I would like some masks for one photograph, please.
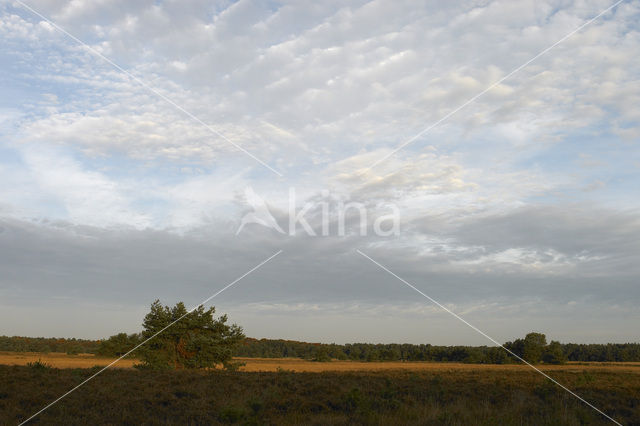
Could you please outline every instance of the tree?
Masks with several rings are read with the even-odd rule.
[[[493,364],[505,364],[513,361],[509,356],[508,352],[502,348],[498,347],[492,347],[488,349],[486,355],[486,363]]]
[[[111,336],[108,340],[101,341],[96,352],[98,355],[107,356],[114,356],[118,357],[123,355],[135,347],[140,341],[140,334],[136,333],[128,335],[125,333],[121,333]]]
[[[567,362],[567,357],[563,350],[562,344],[556,341],[552,341],[545,349],[543,354],[542,359],[544,363],[553,364],[563,364]]]
[[[330,362],[331,358],[327,347],[323,345],[321,345],[317,347],[315,355],[313,359],[313,361],[324,362]]]
[[[503,346],[511,352],[519,357],[523,357],[524,351],[524,340],[522,339],[516,339],[512,342],[506,342]]]
[[[174,307],[164,306],[157,299],[151,306],[151,311],[144,317],[142,339],[148,339],[155,335],[152,339],[140,347],[140,355],[143,362],[142,366],[157,369],[210,368],[220,364],[229,369],[235,369],[236,365],[231,360],[235,349],[245,338],[242,328],[235,324],[227,325],[227,315],[214,319],[215,308],[211,307],[206,311],[202,305],[189,313],[182,302],[177,303]]]
[[[531,363],[538,363],[542,360],[542,356],[546,345],[546,337],[543,333],[531,332],[526,335],[524,340],[523,349],[523,353],[522,357],[527,361]]]

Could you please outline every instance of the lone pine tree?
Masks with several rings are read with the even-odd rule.
[[[157,300],[151,305],[151,309],[144,319],[142,336],[143,340],[150,338],[160,331],[159,334],[140,347],[139,355],[144,364],[140,366],[156,369],[211,368],[221,364],[226,368],[233,368],[232,358],[235,348],[244,340],[245,336],[241,327],[235,324],[230,325],[226,324],[228,319],[226,314],[214,319],[215,307],[211,307],[207,310],[201,305],[189,313],[182,302],[177,303],[174,307],[164,306]]]

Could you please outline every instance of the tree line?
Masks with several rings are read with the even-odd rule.
[[[426,344],[387,344],[353,343],[345,345],[312,343],[288,340],[244,338],[233,351],[233,356],[244,357],[278,358],[291,357],[320,361],[332,359],[364,361],[423,361],[479,363],[507,363],[515,361],[502,348],[482,346],[441,346]],[[142,341],[142,333],[127,334],[120,333],[104,340],[97,340],[10,336],[0,336],[0,351],[23,352],[59,352],[71,354],[86,353],[112,357],[120,357]],[[591,362],[640,362],[640,344],[635,343],[583,344],[550,342],[544,351],[547,355],[547,362],[553,361],[556,356],[559,360]],[[518,339],[514,342],[506,342],[505,346],[521,357],[525,356],[523,343],[524,339]],[[528,358],[538,356],[527,353]]]
[[[516,363],[520,361],[500,347],[477,346],[442,346],[427,344],[386,344],[354,343],[341,345],[331,344],[305,343],[297,341],[247,338],[235,353],[238,357],[295,357],[322,361],[332,359],[363,361],[423,361],[492,364]],[[640,343],[606,344],[586,344],[564,343],[553,341],[547,344],[545,335],[540,333],[530,333],[524,338],[505,343],[504,347],[525,360],[535,363],[542,362],[556,364],[568,361],[623,362],[640,362]]]
[[[143,332],[130,334],[120,333],[103,340],[68,339],[0,336],[0,351],[29,352],[65,352],[71,354],[86,353],[119,358],[151,337],[148,342],[140,346],[131,356],[142,361],[137,367],[159,369],[206,368],[218,365],[228,369],[237,369],[239,364],[233,357],[275,358],[288,357],[302,358],[322,362],[334,359],[371,362],[376,361],[425,361],[488,364],[520,363],[518,357],[532,363],[560,364],[569,361],[625,362],[640,361],[640,343],[610,344],[586,344],[562,343],[555,341],[547,343],[545,334],[533,332],[522,338],[503,344],[509,352],[499,347],[477,346],[441,346],[426,344],[384,344],[354,343],[345,345],[312,343],[288,340],[246,338],[241,327],[235,324],[228,325],[226,314],[214,319],[215,307],[205,310],[202,305],[189,312],[181,301],[173,307],[164,306],[156,299],[143,321]]]
[[[86,353],[97,353],[101,344],[101,340],[92,340],[69,338],[53,338],[37,337],[9,336],[0,336],[0,351],[23,352],[37,352],[44,353],[55,352],[71,354]]]

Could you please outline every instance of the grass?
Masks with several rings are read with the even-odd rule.
[[[35,424],[246,424],[328,424],[461,425],[465,424],[554,425],[608,424],[605,418],[535,372],[519,369],[478,369],[353,371],[310,373],[285,371],[273,372],[178,371],[159,372],[124,369],[108,370],[33,420]],[[36,368],[24,366],[0,366],[0,424],[15,424],[31,415],[94,373],[95,369],[76,369]],[[582,366],[577,370],[556,370],[552,376],[624,424],[640,425],[640,374],[623,370],[590,368]]]
[[[235,361],[245,363],[238,369],[248,372],[276,372],[282,370],[296,372],[355,371],[419,370],[438,371],[461,370],[478,371],[496,370],[494,371],[529,370],[528,366],[520,364],[469,364],[449,362],[445,363],[431,362],[399,362],[395,361],[377,362],[339,361],[335,360],[330,362],[317,362],[295,358],[236,358]],[[84,354],[72,355],[61,353],[0,352],[0,364],[9,365],[25,365],[30,362],[35,362],[39,360],[55,368],[88,368],[99,365],[106,366],[116,358],[99,357],[92,354]],[[640,373],[640,363],[627,362],[623,363],[574,362],[564,365],[542,365],[537,367],[546,371],[581,371],[585,369],[592,369],[608,371],[627,371],[631,373]],[[131,368],[139,361],[127,358],[118,362],[112,368]]]
[[[35,370],[44,370],[52,368],[52,366],[44,362],[40,359],[36,360],[38,361],[28,362],[26,363],[27,367],[28,367]]]
[[[73,355],[61,353],[11,352],[0,352],[0,364],[9,365],[26,365],[29,363],[41,361],[55,368],[89,368],[96,365],[107,365],[115,358],[106,358],[98,357],[92,354],[81,354]],[[121,368],[131,368],[137,361],[129,359],[123,359],[115,365]]]

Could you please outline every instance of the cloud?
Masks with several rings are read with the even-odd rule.
[[[409,318],[434,319],[413,305],[416,297],[355,253],[358,247],[446,303],[496,328],[501,314],[522,311],[527,320],[561,315],[571,301],[578,305],[565,332],[578,332],[579,319],[611,307],[610,325],[621,324],[629,303],[635,303],[638,247],[637,197],[638,73],[638,3],[624,2],[371,170],[369,166],[610,5],[600,0],[566,3],[554,1],[425,3],[380,1],[281,3],[178,1],[41,1],[31,5],[230,139],[287,175],[279,180],[236,148],[17,5],[0,5],[0,60],[4,66],[0,88],[6,95],[0,102],[0,196],[2,295],[10,306],[34,306],[39,299],[61,297],[106,312],[137,313],[152,299],[198,301],[217,285],[231,280],[282,247],[287,255],[228,293],[228,300],[261,331],[259,317],[267,312],[283,314],[274,324],[306,310],[318,315],[297,328],[323,323],[316,318],[366,318],[412,312],[396,323],[408,328]],[[299,206],[315,201],[310,224],[319,228],[319,202],[363,202],[373,218],[386,213],[391,203],[401,210],[400,236],[389,238],[281,236],[254,224],[233,238],[244,211],[238,197],[248,185],[267,201],[277,221],[286,222],[289,187],[295,188]],[[505,336],[525,326],[525,319],[516,326],[499,326]],[[395,328],[379,326],[391,337]]]
[[[572,301],[599,309],[634,304],[640,296],[633,283],[637,274],[638,239],[640,226],[634,215],[586,209],[563,209],[538,207],[505,215],[472,219],[448,233],[439,235],[439,244],[415,246],[389,243],[355,236],[340,238],[274,237],[273,231],[258,227],[237,237],[233,236],[237,224],[216,224],[181,235],[165,231],[118,229],[107,230],[58,222],[36,224],[4,219],[0,235],[1,267],[4,276],[3,301],[12,304],[36,305],[54,296],[68,297],[80,306],[97,303],[137,312],[155,298],[196,304],[279,249],[285,250],[281,256],[225,293],[218,301],[250,316],[253,308],[243,308],[246,303],[276,306],[282,315],[291,316],[300,304],[339,305],[325,316],[344,308],[344,315],[367,316],[373,308],[399,313],[399,306],[417,302],[417,294],[354,251],[358,248],[443,303],[449,304],[483,321],[497,321],[509,306],[527,301],[552,310]],[[420,242],[419,230],[413,229],[409,237],[400,241]],[[611,316],[611,324],[623,319]],[[478,309],[487,302],[492,308]],[[575,315],[587,315],[579,308]]]
[[[242,1],[229,5],[206,6],[207,13],[188,14],[203,7],[201,2],[191,2],[178,8],[174,3],[33,4],[85,38],[106,54],[125,61],[126,67],[219,129],[224,134],[263,156],[275,157],[262,140],[279,150],[287,147],[280,140],[283,132],[305,143],[308,154],[323,162],[345,153],[337,148],[347,140],[352,154],[359,148],[400,143],[513,69],[605,7],[605,2],[593,2],[572,9],[551,3],[527,2],[518,5],[498,3],[440,6],[435,12],[430,4],[420,8],[411,3],[383,2],[355,3],[339,8],[329,3],[310,8],[288,3],[271,9]],[[631,135],[635,128],[634,103],[640,92],[632,63],[638,34],[627,26],[639,12],[634,4],[623,4],[607,17],[597,21],[451,119],[445,127],[462,129],[469,140],[487,127],[529,121],[522,144],[573,126],[607,125],[607,117],[619,117],[611,122],[611,130]],[[107,98],[93,99],[94,106],[84,104],[83,113],[71,110],[26,124],[25,132],[83,145],[101,152],[116,149],[137,157],[157,155],[212,158],[231,149],[203,142],[210,135],[132,83],[120,78],[100,61],[68,43],[61,44],[63,58],[57,52],[42,69],[40,79],[52,74],[81,85],[100,80]],[[31,36],[35,24],[14,14],[5,19],[15,38]],[[263,120],[282,130],[276,138],[264,133]],[[56,67],[61,59],[81,67]],[[45,34],[33,35],[44,44]],[[428,136],[429,143],[443,143]]]
[[[75,223],[97,226],[125,225],[132,227],[143,228],[152,224],[153,218],[135,208],[134,193],[131,187],[121,180],[115,181],[99,171],[88,169],[69,154],[43,146],[29,145],[14,151],[0,145],[5,160],[0,172],[4,184],[0,189],[0,194],[12,217],[34,217],[63,218]]]

